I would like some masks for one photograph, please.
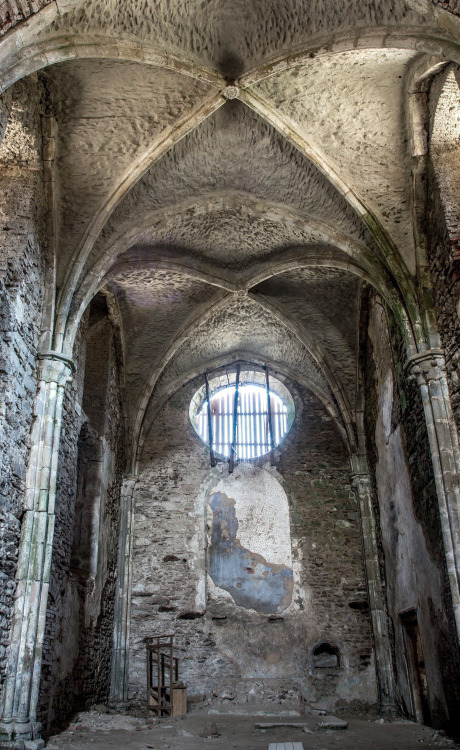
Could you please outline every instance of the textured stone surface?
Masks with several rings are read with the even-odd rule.
[[[64,407],[64,425],[61,439],[54,554],[48,610],[42,677],[41,719],[46,727],[60,725],[79,707],[107,701],[110,676],[111,655],[121,479],[124,468],[124,428],[121,402],[119,362],[116,347],[116,333],[108,320],[104,300],[98,299],[84,319],[76,344],[75,359],[79,367],[76,378],[68,385]]]
[[[321,151],[349,185],[354,186],[359,194],[378,215],[396,243],[407,265],[414,271],[413,246],[409,198],[408,165],[397,102],[402,93],[404,72],[413,57],[412,53],[393,50],[349,52],[311,61],[268,78],[255,88],[265,97],[275,104],[278,110],[287,114],[298,126],[307,139]]]
[[[429,203],[427,216],[429,257],[431,265],[437,318],[442,344],[446,353],[446,362],[453,407],[458,425],[460,425],[460,379],[459,375],[460,361],[460,310],[459,306],[460,284],[460,224],[458,214],[460,163],[460,147],[459,143],[460,123],[458,108],[460,100],[458,83],[451,71],[444,81],[436,107],[431,138],[430,163],[428,175],[429,183],[429,192],[432,197]]]
[[[237,100],[226,104],[169,151],[167,155],[150,169],[118,207],[109,223],[107,230],[117,231],[129,220],[132,227],[133,211],[142,219],[143,213],[214,192],[235,192],[283,204],[302,211],[306,216],[333,223],[349,235],[362,238],[364,231],[357,217],[337,191],[316,168],[269,125]],[[242,254],[241,233],[234,235],[238,225],[231,222],[229,240],[234,248],[238,241],[237,253]]]
[[[11,28],[25,20],[53,2],[53,0],[3,0],[0,4],[0,35],[5,33]]]
[[[170,72],[146,68],[141,65],[100,61],[78,61],[70,64],[64,63],[53,68],[49,72],[50,86],[54,94],[54,105],[58,120],[59,148],[58,166],[61,186],[62,246],[60,261],[61,275],[65,271],[71,255],[77,248],[86,228],[96,212],[110,196],[122,177],[163,131],[202,98],[209,90],[207,86]]]
[[[398,354],[398,337],[393,331],[390,339],[384,309],[374,301],[369,318],[370,349],[368,359],[368,375],[375,377],[373,394],[370,379],[368,385],[367,419],[374,412],[375,425],[372,437],[376,459],[375,472],[384,559],[388,609],[394,628],[397,682],[399,697],[408,712],[412,711],[410,689],[404,655],[404,634],[399,615],[416,608],[428,682],[431,686],[429,693],[431,720],[440,726],[448,720],[455,721],[457,659],[454,648],[450,653],[452,614],[446,601],[445,559],[439,552],[442,547],[441,529],[430,460],[426,452],[426,427],[417,385],[403,379],[399,365],[394,373],[393,358]],[[442,680],[446,670],[452,675],[449,683]]]
[[[254,357],[274,363],[282,363],[311,383],[326,397],[331,397],[329,386],[320,368],[296,336],[288,330],[267,311],[250,298],[241,298],[236,295],[224,301],[222,309],[216,312],[205,322],[194,328],[193,336],[187,339],[163,371],[156,385],[156,398],[152,399],[150,406],[153,414],[157,399],[160,404],[166,393],[175,392],[178,385],[188,379],[193,372],[203,372],[206,368],[207,363],[226,357],[228,359],[240,352],[250,352]]]
[[[316,346],[321,346],[334,363],[334,372],[346,389],[349,401],[353,405],[355,396],[355,377],[357,349],[357,315],[356,302],[359,292],[360,281],[350,274],[338,272],[333,269],[300,269],[282,274],[259,285],[256,290],[263,298],[267,298],[292,320],[295,320],[314,342]],[[324,301],[329,300],[329,305]]]
[[[130,696],[137,701],[143,699],[144,657],[143,636],[175,631],[182,661],[182,675],[192,695],[205,692],[209,701],[233,700],[245,703],[262,699],[283,702],[287,696],[302,694],[332,704],[339,698],[348,701],[359,694],[362,701],[375,702],[374,672],[368,613],[353,609],[349,604],[364,595],[364,576],[362,567],[357,505],[349,485],[346,453],[331,420],[317,400],[304,390],[294,389],[297,415],[292,431],[280,447],[281,456],[271,483],[280,482],[289,499],[294,589],[292,602],[279,619],[237,606],[228,592],[217,587],[205,575],[205,515],[210,526],[212,517],[204,511],[216,490],[225,486],[229,496],[233,483],[239,496],[245,492],[244,475],[257,477],[257,467],[227,477],[225,468],[210,473],[208,452],[188,421],[188,403],[201,383],[198,379],[180,390],[162,410],[145,444],[135,499],[135,516],[132,615],[131,621],[132,655],[130,663]],[[314,669],[311,658],[312,648],[324,638],[338,644],[342,660],[340,669]],[[249,550],[261,529],[257,522],[251,532],[241,537]],[[243,525],[250,523],[250,517],[240,513]],[[265,551],[270,557],[270,544]]]
[[[450,12],[457,16],[460,16],[460,5],[458,0],[432,0],[433,4],[440,8],[441,8]]]
[[[74,11],[65,15],[52,26],[51,33],[84,33],[97,31],[145,40],[155,39],[156,46],[205,62],[231,79],[236,77],[262,59],[300,45],[314,34],[336,34],[341,31],[374,24],[386,25],[423,23],[423,18],[412,11],[406,2],[396,4],[388,0],[381,2],[350,0],[333,7],[325,0],[316,3],[312,6],[306,5],[300,0],[284,0],[280,3],[273,0],[263,5],[246,3],[241,0],[237,2],[214,0],[204,6],[195,0],[184,3],[177,0],[166,5],[156,2],[147,6],[136,0],[121,5],[115,0],[104,3],[104,13],[100,13],[100,6],[96,0],[84,3],[78,2]]]
[[[391,684],[391,659],[379,649],[379,624],[386,630],[386,606],[378,598],[381,574],[392,622],[399,705],[410,703],[400,611],[417,605],[426,659],[432,718],[438,726],[455,717],[459,685],[452,612],[438,503],[452,478],[435,474],[418,386],[404,376],[407,354],[438,344],[434,311],[446,357],[452,403],[458,415],[460,393],[458,366],[458,91],[455,65],[435,67],[456,53],[456,5],[428,0],[341,2],[190,0],[58,0],[49,3],[6,0],[0,4],[0,73],[5,84],[35,71],[0,98],[0,363],[1,421],[0,434],[0,672],[5,655],[24,502],[24,475],[28,464],[34,498],[52,515],[54,457],[58,464],[56,526],[42,668],[40,716],[47,728],[65,720],[71,712],[108,699],[114,616],[118,683],[111,697],[125,698],[123,655],[129,626],[130,575],[133,571],[130,694],[135,705],[145,700],[144,636],[156,629],[175,629],[190,691],[211,703],[310,700],[366,708],[378,699],[370,623],[376,625],[377,663]],[[189,424],[189,405],[207,370],[239,359],[269,367],[292,386],[297,420],[276,454],[276,470],[264,459],[227,477],[225,466],[210,471],[208,451]],[[74,357],[77,371],[67,387],[59,455],[47,452],[54,416],[40,445],[29,445],[40,331],[42,357],[50,347]],[[370,282],[411,313],[409,351],[391,320],[389,336],[381,310],[375,305],[358,338],[358,320],[366,317]],[[436,310],[430,310],[430,280],[416,269],[414,227],[426,236]],[[28,717],[30,659],[24,659],[8,684]],[[40,633],[30,617],[18,642],[40,655]],[[130,488],[136,485],[133,540],[129,536],[131,517],[118,518],[122,484],[123,508],[130,509]],[[416,138],[410,131],[414,99],[427,111]],[[377,515],[379,552],[369,548],[372,501]],[[360,510],[350,489],[350,457],[355,485],[365,484]],[[429,433],[443,437],[449,428],[441,418]],[[431,69],[432,79],[417,82],[414,69]],[[367,552],[368,592],[361,557],[362,541]],[[361,420],[364,407],[368,446],[365,457]],[[424,172],[424,137],[429,145],[428,171]],[[32,579],[40,579],[46,568],[39,560]],[[427,214],[421,201],[425,183],[428,187]],[[368,462],[373,477],[374,499],[369,491]],[[130,570],[130,541],[134,542],[134,566]]]
[[[216,296],[216,290],[208,285],[196,281],[174,271],[163,271],[148,267],[144,269],[138,265],[130,271],[117,275],[111,284],[111,289],[116,294],[125,332],[126,384],[130,394],[129,403],[129,418],[134,421],[139,401],[156,368],[161,368],[169,347],[184,328],[189,318],[193,318],[196,304],[209,304]]]
[[[37,384],[35,368],[40,329],[45,265],[42,242],[43,222],[43,203],[39,168],[41,143],[38,90],[29,81],[15,86],[5,111],[11,110],[3,141],[0,147],[0,189],[2,196],[0,207],[0,405],[1,413],[0,442],[0,685],[3,680],[5,664],[5,648],[8,642],[11,606],[13,602],[18,543],[24,496],[24,482],[29,449],[29,436],[32,420],[33,402]]]

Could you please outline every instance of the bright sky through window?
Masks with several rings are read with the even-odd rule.
[[[270,432],[269,427],[267,390],[262,386],[251,384],[240,384],[238,396],[236,448],[236,457],[242,460],[254,459],[267,453],[271,450]],[[216,453],[229,458],[233,436],[235,391],[235,386],[231,385],[216,392],[210,399],[212,430],[212,447]],[[270,390],[270,406],[273,435],[273,445],[277,446],[288,432],[288,412],[287,407],[278,395]],[[196,417],[198,433],[204,442],[209,443],[208,420],[208,403],[204,401]]]

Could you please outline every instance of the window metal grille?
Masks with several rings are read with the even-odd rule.
[[[267,390],[262,386],[251,384],[240,384],[237,408],[237,418],[236,455],[241,460],[254,459],[271,451],[271,444],[269,423]],[[209,400],[211,416],[212,448],[219,455],[230,458],[233,435],[235,391],[235,386],[231,385],[222,389],[213,395]],[[278,395],[270,390],[270,407],[273,435],[273,445],[278,445],[287,433],[288,423],[287,407]],[[208,402],[204,401],[197,415],[198,432],[202,440],[209,445]]]

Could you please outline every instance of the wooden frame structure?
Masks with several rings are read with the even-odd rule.
[[[187,711],[187,692],[186,685],[179,680],[179,659],[174,656],[174,634],[145,637],[147,656],[147,707],[159,714],[184,715]]]

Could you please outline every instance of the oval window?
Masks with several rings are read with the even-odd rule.
[[[290,424],[287,405],[279,395],[272,390],[267,393],[267,389],[262,385],[247,382],[239,384],[237,403],[237,419],[235,449],[237,458],[241,460],[249,460],[268,454],[272,448],[277,446],[287,434]],[[212,443],[214,452],[226,458],[230,456],[234,427],[235,393],[236,385],[229,385],[220,388],[211,395],[210,402]],[[194,426],[201,439],[209,445],[209,432],[208,401],[204,400],[196,413]],[[269,405],[270,401],[271,429],[269,417]]]

